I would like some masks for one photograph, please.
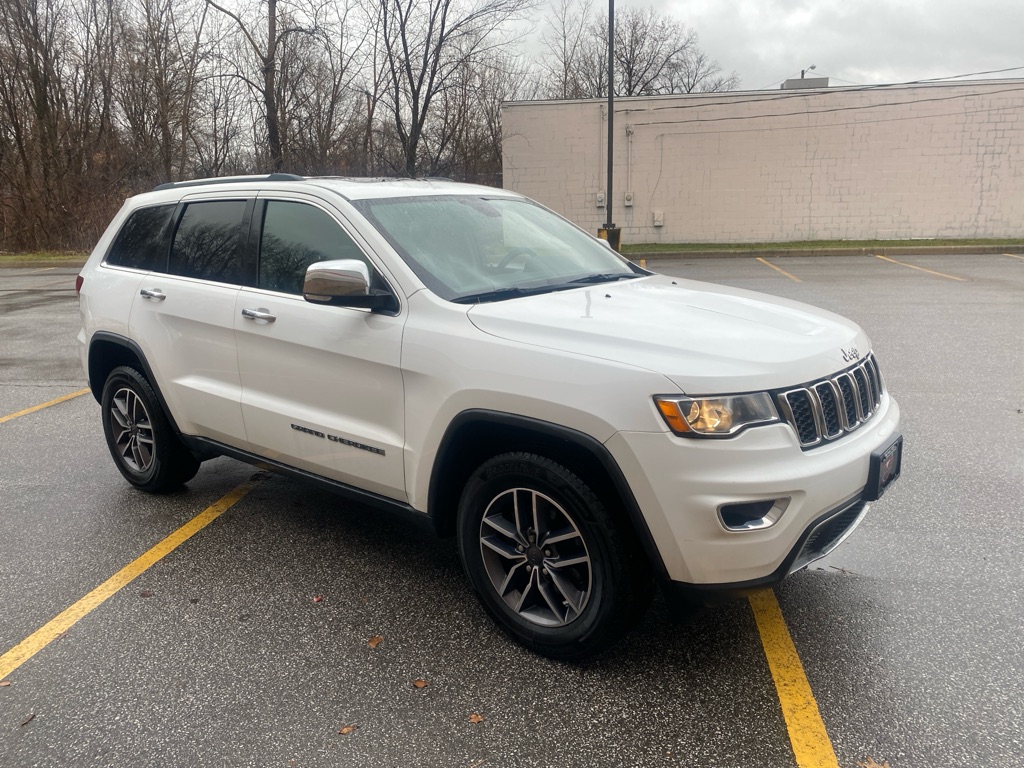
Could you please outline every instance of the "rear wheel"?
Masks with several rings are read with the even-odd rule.
[[[174,489],[195,476],[200,464],[177,438],[150,384],[141,373],[129,366],[120,366],[112,371],[106,380],[101,399],[101,407],[104,431],[108,447],[117,467],[129,483],[142,490],[157,493]]]
[[[511,453],[491,458],[472,474],[460,502],[458,532],[460,553],[466,574],[490,615],[520,643],[543,655],[571,661],[596,655],[620,639],[640,616],[651,598],[650,571],[630,543],[632,536],[621,528],[587,483],[568,469],[547,458],[527,453]]]

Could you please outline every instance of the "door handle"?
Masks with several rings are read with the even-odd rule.
[[[264,308],[258,308],[254,309],[250,308],[245,308],[241,310],[242,316],[249,319],[270,322],[274,322],[277,317],[268,310]]]
[[[144,298],[160,301],[166,299],[166,295],[159,289],[150,289],[144,288],[140,290],[140,295]]]

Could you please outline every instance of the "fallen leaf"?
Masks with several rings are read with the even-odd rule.
[[[315,603],[320,603],[323,601],[323,597],[318,595],[313,597],[312,600]]]
[[[30,723],[35,717],[35,713],[31,713],[25,720],[21,722],[20,727],[23,727]]]
[[[12,684],[11,683],[10,681],[4,680],[5,681],[0,681],[0,687],[8,687]]]
[[[418,689],[422,689],[428,686],[428,681],[421,679],[417,679],[412,682],[413,687]]]
[[[468,719],[470,723],[474,724],[478,724],[485,721],[485,718],[481,715],[477,713],[472,713]]]
[[[383,636],[375,635],[368,640],[368,645],[371,649],[375,649],[384,639]]]
[[[345,724],[338,730],[338,734],[343,735],[349,735],[355,732],[360,726],[356,724]]]
[[[890,768],[889,762],[885,761],[880,764],[871,758],[867,757],[865,762],[857,761],[856,765],[860,768]]]
[[[149,590],[143,590],[139,592],[139,596],[143,598],[149,598],[155,595],[154,594],[153,592]]]

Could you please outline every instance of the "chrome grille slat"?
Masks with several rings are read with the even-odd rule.
[[[880,404],[883,387],[881,377],[873,356],[870,355],[855,366],[829,377],[778,393],[776,397],[783,419],[795,429],[802,449],[807,449],[828,441],[839,439],[870,419]]]
[[[818,398],[822,416],[821,429],[822,435],[827,439],[833,439],[843,434],[844,430],[840,421],[837,392],[837,386],[827,380],[816,384],[812,388]]]
[[[844,419],[843,426],[848,431],[856,428],[860,423],[856,402],[857,393],[855,382],[850,374],[844,373],[836,377],[835,380],[839,388],[843,406],[842,412]]]

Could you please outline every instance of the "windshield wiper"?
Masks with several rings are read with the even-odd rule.
[[[453,303],[468,304],[483,303],[504,300],[545,293],[569,290],[584,284],[614,282],[619,280],[637,278],[645,275],[630,272],[628,273],[599,273],[589,275],[562,283],[529,288],[511,287],[506,287],[464,296],[452,299]]]
[[[452,299],[453,303],[466,304],[484,303],[546,293],[560,290],[564,290],[571,286],[563,285],[548,285],[532,288],[506,287],[464,296]]]
[[[568,281],[571,284],[585,284],[610,282],[641,277],[644,275],[632,272],[626,273],[596,273]]]

